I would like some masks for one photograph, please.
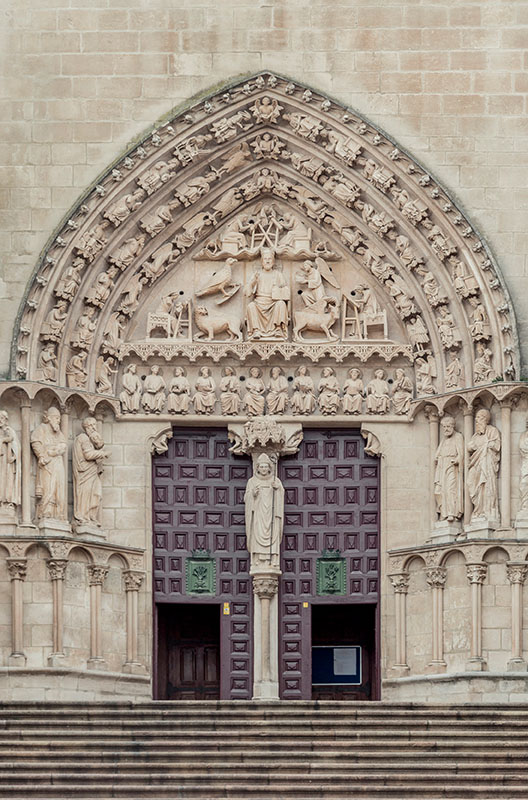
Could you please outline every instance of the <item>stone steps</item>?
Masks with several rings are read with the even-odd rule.
[[[308,703],[225,703],[216,701],[173,703],[16,704],[0,703],[0,797],[28,800],[100,799],[143,800],[309,800],[361,800],[369,798],[432,798],[513,800],[528,797],[528,706],[429,706],[416,704]]]

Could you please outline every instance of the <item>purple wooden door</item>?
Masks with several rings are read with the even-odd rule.
[[[281,696],[285,699],[308,699],[312,697],[311,664],[311,604],[377,604],[379,595],[379,459],[366,455],[360,431],[351,430],[327,430],[305,429],[299,453],[280,461],[280,476],[285,488],[285,521],[281,557],[279,670],[281,677]],[[337,551],[345,561],[345,587],[342,595],[317,593],[317,560],[323,556],[323,551]],[[378,659],[374,653],[375,671]],[[379,679],[374,675],[373,686]],[[378,640],[376,631],[373,640]],[[373,699],[377,696],[374,688]]]
[[[176,428],[167,453],[153,457],[154,601],[156,605],[220,603],[220,698],[225,699],[249,699],[252,693],[251,633],[252,597],[249,570],[249,555],[246,548],[243,495],[251,470],[250,459],[230,454],[226,429],[203,428],[199,429]],[[209,574],[199,587],[189,582],[188,561],[197,555],[208,558],[207,569],[213,564],[214,575]]]

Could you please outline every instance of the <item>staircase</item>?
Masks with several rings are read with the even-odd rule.
[[[457,798],[528,798],[528,706],[509,706],[310,702],[255,703],[219,702],[81,703],[0,703],[0,798],[52,800],[75,798],[138,800],[180,800],[312,800],[363,800],[367,798]]]

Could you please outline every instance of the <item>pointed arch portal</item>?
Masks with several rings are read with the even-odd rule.
[[[487,245],[444,189],[412,158],[366,120],[332,100],[287,80],[265,73],[214,94],[168,120],[127,153],[83,196],[43,255],[22,307],[14,340],[12,378],[42,381],[107,395],[119,396],[124,372],[135,362],[138,369],[177,362],[194,375],[196,358],[221,368],[223,362],[287,364],[291,359],[343,371],[359,366],[367,379],[387,363],[402,370],[417,397],[454,391],[502,377],[511,380],[518,374],[515,320],[507,294]],[[281,270],[286,319],[281,331],[255,332],[247,313],[263,247],[275,251],[275,269]],[[394,402],[394,412],[408,411],[409,383],[399,404]]]

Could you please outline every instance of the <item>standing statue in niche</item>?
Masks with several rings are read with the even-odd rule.
[[[282,539],[284,516],[284,488],[281,482],[274,474],[273,464],[269,456],[265,453],[261,453],[256,460],[254,474],[248,481],[244,498],[247,545],[250,553],[252,567],[262,564],[277,566],[279,562],[280,544]]]
[[[15,432],[9,425],[8,411],[0,410],[0,513],[14,513],[21,500],[21,460],[19,440]]]
[[[463,513],[463,476],[464,454],[464,440],[462,434],[455,430],[455,419],[449,415],[445,415],[440,422],[443,433],[443,438],[436,451],[434,458],[435,468],[434,489],[437,511],[440,519],[452,522],[460,518]]]
[[[490,424],[491,415],[487,409],[479,409],[475,417],[475,432],[468,444],[469,464],[467,479],[469,491],[473,506],[472,521],[477,518],[491,520],[497,520],[499,516],[498,501],[498,477],[501,443],[500,434],[497,428]]]
[[[101,475],[103,471],[103,460],[108,456],[108,452],[104,450],[104,442],[98,431],[95,418],[89,417],[82,421],[83,432],[78,435],[75,440],[72,453],[72,461],[74,496],[74,519],[79,523],[91,524],[100,527],[100,515],[102,495]]]
[[[67,447],[66,439],[61,430],[61,414],[57,408],[51,407],[44,415],[43,422],[31,433],[31,445],[37,460],[37,472],[35,493],[37,500],[37,517],[42,518],[49,518],[59,520],[65,520],[67,516],[66,499],[66,477],[63,457]]]
[[[526,429],[521,435],[519,441],[519,452],[521,457],[520,480],[520,500],[519,509],[523,511],[528,511],[528,417],[526,423]]]
[[[119,397],[123,413],[137,413],[139,410],[143,385],[142,381],[137,374],[137,368],[135,364],[130,364],[126,369],[122,381],[122,390]]]
[[[275,261],[274,252],[270,249],[261,249],[262,269],[254,274],[248,288],[248,295],[254,298],[247,304],[247,324],[249,339],[283,340],[287,339],[288,315],[287,300],[289,300],[289,288],[281,271],[275,268]]]

